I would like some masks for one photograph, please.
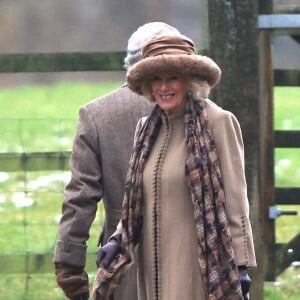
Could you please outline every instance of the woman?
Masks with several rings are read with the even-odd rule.
[[[99,268],[94,287],[94,299],[107,299],[135,259],[134,250],[137,244],[138,285],[139,299],[143,300],[208,299],[242,299],[249,291],[250,280],[247,273],[247,267],[256,265],[250,221],[244,170],[243,145],[239,123],[231,113],[222,109],[207,98],[211,87],[215,86],[220,79],[221,72],[218,66],[209,58],[195,54],[194,42],[185,36],[157,36],[145,44],[142,50],[144,59],[127,72],[127,80],[130,88],[137,93],[145,95],[148,99],[157,103],[150,116],[140,120],[137,126],[135,141],[126,183],[121,220],[115,233],[107,244],[99,250],[97,261]]]

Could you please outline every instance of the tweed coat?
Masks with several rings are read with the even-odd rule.
[[[124,189],[124,184],[128,168],[128,164],[132,148],[135,128],[138,120],[150,112],[152,104],[145,98],[134,93],[125,84],[111,93],[87,104],[81,108],[70,163],[72,175],[69,183],[65,189],[63,207],[62,205],[63,214],[59,229],[59,235],[54,256],[53,262],[85,267],[86,258],[86,242],[89,237],[89,229],[95,217],[98,202],[103,199],[105,210],[105,222],[101,237],[101,244],[105,243],[108,237],[113,233],[120,218]],[[115,294],[115,300],[136,300],[136,273],[134,267],[130,274],[128,274]]]

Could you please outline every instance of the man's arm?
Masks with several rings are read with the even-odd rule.
[[[69,184],[65,187],[64,199],[62,207],[62,216],[59,227],[59,235],[53,260],[55,264],[58,283],[70,299],[73,299],[76,295],[88,292],[88,279],[84,268],[86,261],[86,242],[89,237],[89,231],[96,214],[97,208],[97,204],[103,195],[102,174],[100,150],[97,131],[93,121],[87,109],[83,107],[80,111],[80,115],[73,147],[70,165],[72,175]],[[81,285],[77,282],[79,278]]]

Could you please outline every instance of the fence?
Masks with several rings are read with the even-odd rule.
[[[72,142],[76,126],[76,120],[65,119],[57,120],[36,119],[32,120],[0,119],[1,142],[0,151],[0,225],[2,238],[0,240],[0,299],[65,299],[61,291],[56,287],[52,258],[57,236],[58,225],[63,197],[63,190],[70,177],[68,162],[70,157]],[[91,229],[91,238],[88,244],[88,259],[87,270],[95,270],[95,254],[99,231],[102,225],[103,217],[103,211],[100,206],[96,219]],[[89,279],[93,279],[92,272]]]

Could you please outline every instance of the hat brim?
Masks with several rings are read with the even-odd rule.
[[[149,57],[145,58],[138,62],[129,69],[127,73],[127,81],[130,88],[135,92],[139,94],[143,94],[142,87],[150,82],[153,78],[159,74],[168,73],[177,74],[186,78],[191,77],[197,77],[207,81],[210,86],[211,87],[215,86],[219,81],[221,77],[221,70],[217,64],[213,60],[208,57],[200,55],[191,55],[181,54],[173,55],[169,54],[167,55],[163,54],[158,56]]]

